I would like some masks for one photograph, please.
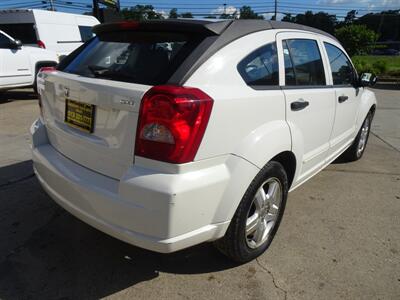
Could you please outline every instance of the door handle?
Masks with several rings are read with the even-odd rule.
[[[338,97],[338,102],[341,103],[346,102],[344,101],[348,100],[348,96],[343,95]]]
[[[297,111],[301,110],[305,108],[309,105],[309,102],[302,99],[299,99],[299,101],[292,102],[291,105],[291,110],[293,111]]]

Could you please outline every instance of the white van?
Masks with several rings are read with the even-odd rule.
[[[59,57],[67,55],[93,36],[91,28],[100,23],[95,17],[90,16],[34,9],[24,9],[22,10],[0,10],[0,29],[16,39],[20,40],[24,45],[33,46],[37,46],[41,48],[45,48],[56,52]]]

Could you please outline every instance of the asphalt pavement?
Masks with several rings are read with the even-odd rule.
[[[80,221],[56,205],[44,192],[33,174],[30,158],[28,127],[39,114],[36,97],[29,89],[10,91],[0,95],[0,299],[240,299],[400,299],[400,86],[385,84],[374,87],[379,103],[365,155],[360,161],[348,164],[334,163],[290,194],[282,224],[269,250],[255,261],[241,265],[233,263],[220,254],[211,244],[204,244],[169,255],[153,253],[127,244],[104,234]]]

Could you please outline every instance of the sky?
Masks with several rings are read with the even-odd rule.
[[[129,7],[138,4],[152,4],[158,12],[168,15],[170,8],[177,8],[179,13],[191,11],[197,17],[208,14],[232,13],[239,9],[243,5],[251,6],[253,10],[269,19],[272,15],[274,10],[274,0],[249,0],[245,1],[241,0],[167,0],[120,0],[121,7]],[[378,12],[382,10],[393,9],[400,9],[400,0],[302,0],[277,0],[278,6],[278,19],[282,18],[286,12],[294,14],[301,13],[307,10],[311,10],[314,12],[322,11],[334,14],[340,19],[344,17],[348,11],[354,9],[358,11],[358,17],[370,12]],[[93,0],[52,0],[58,11],[82,13],[91,9],[84,5],[91,5]],[[38,8],[43,7],[48,4],[51,0],[0,0],[0,9],[13,8]],[[47,2],[47,4],[43,4],[42,1]]]

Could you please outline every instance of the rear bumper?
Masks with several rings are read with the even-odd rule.
[[[32,152],[35,172],[40,183],[47,192],[56,202],[81,220],[110,235],[137,246],[151,250],[164,253],[173,252],[206,241],[214,240],[223,236],[229,224],[230,214],[236,209],[231,207],[227,208],[225,198],[227,186],[231,180],[229,169],[224,163],[213,165],[179,174],[164,173],[135,165],[128,170],[121,180],[116,180],[93,171],[77,164],[56,151],[48,142],[45,126],[38,120],[31,126],[32,144]],[[230,198],[230,206],[234,206],[236,201]],[[243,161],[235,157],[231,159]]]

